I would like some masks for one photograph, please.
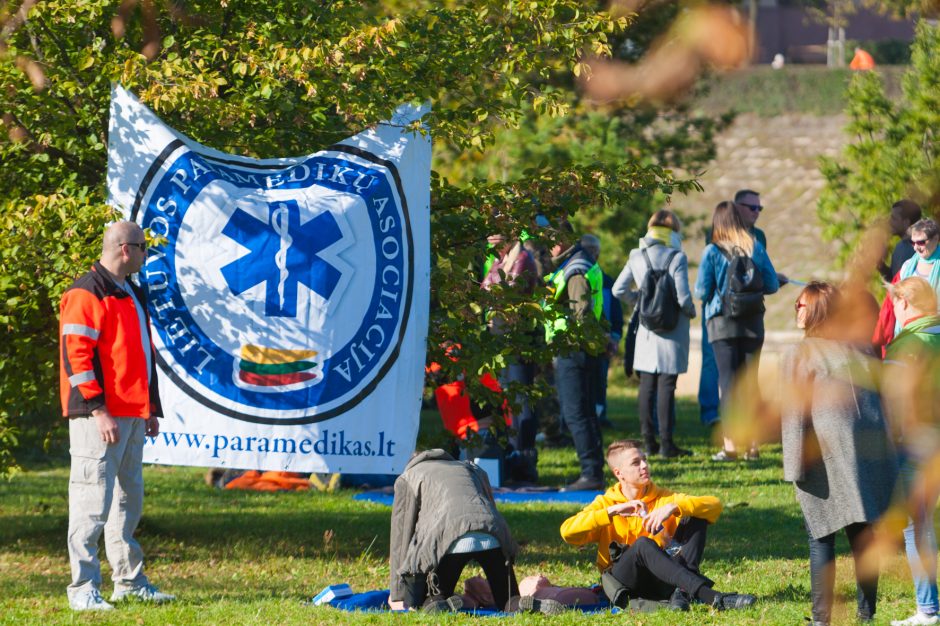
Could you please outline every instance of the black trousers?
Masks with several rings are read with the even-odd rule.
[[[676,556],[670,556],[650,538],[642,537],[629,547],[611,567],[610,573],[627,588],[630,597],[654,600],[664,600],[669,598],[678,586],[692,596],[703,586],[711,586],[713,582],[700,574],[699,569],[706,541],[708,521],[698,518],[689,518],[687,522],[680,525],[673,540],[682,547]]]
[[[830,624],[835,580],[835,533],[818,539],[809,538],[812,609],[813,621],[825,624]],[[860,619],[869,620],[875,615],[878,583],[877,571],[872,578],[859,577],[860,560],[865,549],[873,538],[871,523],[855,523],[844,528],[852,551],[856,570],[857,598],[857,614]]]
[[[672,442],[675,423],[675,392],[678,376],[674,374],[639,372],[640,380],[638,396],[638,403],[641,433],[645,441],[649,442],[656,437],[653,416],[654,403],[658,420],[660,438],[664,443]]]
[[[741,338],[716,340],[711,343],[719,375],[720,401],[726,403],[732,387],[737,377],[739,370],[746,365],[756,364],[759,360],[763,339],[747,338]]]
[[[520,595],[512,564],[506,559],[501,548],[496,548],[490,550],[456,554],[447,554],[440,559],[436,569],[425,577],[419,576],[406,577],[403,599],[407,606],[416,608],[423,605],[428,596],[447,598],[454,594],[456,585],[464,568],[473,559],[481,565],[494,597],[497,609],[503,610],[510,597]]]

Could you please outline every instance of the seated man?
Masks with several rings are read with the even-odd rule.
[[[708,523],[716,521],[721,512],[721,501],[711,496],[698,497],[675,493],[658,487],[651,482],[647,460],[640,441],[622,440],[611,443],[607,451],[607,463],[618,482],[581,511],[563,522],[560,535],[571,545],[598,544],[597,564],[602,573],[602,583],[611,603],[624,608],[630,599],[669,600],[670,608],[688,610],[692,597],[719,610],[743,608],[753,605],[756,599],[753,595],[718,592],[712,589],[713,582],[698,572],[704,548]]]
[[[504,609],[511,597],[520,595],[512,566],[518,550],[507,523],[496,507],[486,473],[473,463],[457,461],[442,449],[424,451],[413,457],[395,483],[390,536],[390,592],[389,603],[392,608],[420,608],[426,611],[457,611],[463,606],[461,597],[453,594],[465,564],[474,559],[483,567],[497,609]]]

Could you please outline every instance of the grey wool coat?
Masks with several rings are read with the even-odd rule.
[[[680,374],[686,372],[688,367],[690,321],[696,314],[688,279],[688,258],[683,252],[678,251],[671,261],[668,268],[676,286],[678,302],[681,310],[677,326],[669,332],[658,334],[651,331],[640,324],[637,335],[634,364],[635,371],[651,373]],[[628,305],[634,305],[639,297],[639,288],[649,268],[641,249],[645,248],[655,269],[662,269],[669,254],[674,249],[664,246],[656,240],[648,237],[640,240],[640,247],[631,251],[627,262],[613,285],[612,294]]]
[[[898,463],[882,408],[872,368],[874,359],[845,343],[819,338],[807,337],[786,355],[783,362],[783,389],[782,434],[784,479],[792,482],[810,534],[815,539],[825,537],[853,523],[874,522],[888,509],[898,474]]]
[[[513,562],[518,549],[512,538],[507,522],[497,510],[486,473],[475,464],[456,460],[441,448],[420,453],[412,459],[395,482],[390,535],[390,600],[403,600],[403,577],[410,575],[426,575],[434,570],[455,540],[470,532],[483,532],[495,537],[508,561]]]

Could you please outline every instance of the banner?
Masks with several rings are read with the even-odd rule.
[[[170,128],[126,90],[117,86],[112,92],[108,175],[109,201],[158,239],[137,278],[147,291],[164,414],[159,435],[146,441],[143,460],[151,463],[309,472],[400,473],[413,451],[419,424],[429,306],[429,230],[430,138],[406,129],[426,111],[421,107],[401,106],[392,120],[306,157],[256,160],[223,153],[203,146]]]

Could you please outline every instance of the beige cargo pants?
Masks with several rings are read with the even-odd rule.
[[[143,553],[133,534],[141,518],[143,498],[142,458],[146,420],[137,418],[117,418],[120,434],[118,443],[108,445],[102,440],[94,417],[82,417],[69,419],[71,466],[69,493],[68,549],[72,579],[67,591],[69,596],[101,586],[101,573],[98,555],[98,545],[103,530],[107,557],[110,564],[115,591],[147,584],[147,580],[143,573]]]

